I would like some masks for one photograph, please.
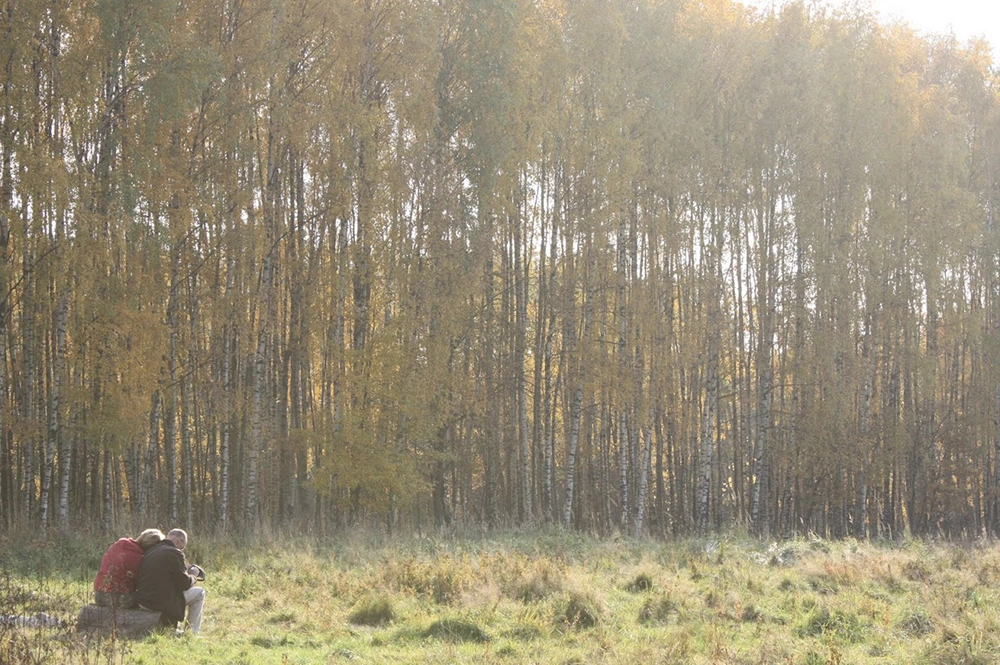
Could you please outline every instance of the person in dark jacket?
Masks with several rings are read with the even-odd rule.
[[[150,547],[143,557],[138,574],[136,600],[141,608],[161,612],[166,619],[174,623],[183,622],[186,607],[192,634],[198,635],[201,629],[202,613],[206,593],[204,587],[194,586],[198,576],[197,572],[189,572],[183,552],[189,539],[186,532],[180,529],[173,529],[167,534],[166,538]]]

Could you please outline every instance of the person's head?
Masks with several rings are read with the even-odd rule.
[[[172,542],[178,550],[183,550],[186,546],[188,539],[187,533],[183,529],[176,528],[169,531],[166,538]]]
[[[164,533],[158,529],[153,528],[144,530],[136,539],[137,544],[144,550],[147,550],[155,544],[160,542],[165,539]]]

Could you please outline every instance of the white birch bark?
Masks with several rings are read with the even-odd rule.
[[[57,498],[57,522],[61,529],[68,529],[69,524],[68,505],[69,483],[72,455],[72,448],[70,440],[63,432],[61,413],[66,377],[67,328],[68,324],[69,295],[67,291],[63,291],[59,297],[54,322],[54,349],[51,411],[50,416],[49,453],[58,451],[58,478],[59,488]],[[55,471],[54,461],[50,459],[49,474]]]
[[[619,479],[621,498],[621,511],[620,522],[622,531],[626,530],[630,520],[629,487],[629,457],[628,453],[629,441],[628,439],[629,435],[626,415],[623,410],[619,415],[619,467],[620,475]]]
[[[157,460],[158,456],[160,432],[160,422],[162,403],[160,392],[156,391],[153,395],[149,421],[149,430],[147,442],[144,453],[142,463],[139,492],[139,515],[144,518],[149,518],[151,514]]]
[[[517,228],[513,229],[514,242],[514,270],[516,306],[516,338],[517,414],[519,434],[519,451],[521,467],[521,500],[524,520],[531,523],[534,513],[532,491],[532,471],[529,444],[529,430],[527,414],[527,380],[526,373],[527,301],[526,284],[527,276],[522,275],[521,238],[521,230]]]
[[[719,390],[719,359],[721,340],[720,309],[720,293],[719,254],[722,245],[721,222],[714,212],[705,231],[710,238],[709,243],[702,248],[706,256],[705,278],[709,281],[705,287],[706,298],[707,350],[704,372],[704,399],[703,403],[696,490],[696,516],[698,531],[703,534],[708,531],[712,469],[716,447],[717,430],[716,425]]]
[[[698,531],[703,534],[708,532],[712,465],[716,447],[715,445],[718,390],[718,352],[714,341],[709,341],[710,347],[705,380],[705,394],[702,415],[696,495],[696,510]]]
[[[263,446],[266,403],[268,337],[270,333],[269,316],[267,301],[271,298],[273,275],[273,251],[269,251],[264,261],[262,281],[262,291],[265,295],[265,305],[262,309],[260,329],[258,335],[253,368],[253,394],[250,423],[249,444],[247,454],[247,489],[246,512],[247,526],[252,530],[256,528],[259,520],[259,457]]]
[[[576,465],[580,430],[583,393],[582,385],[578,384],[575,390],[570,410],[570,431],[567,449],[566,476],[566,490],[562,521],[565,528],[570,528],[572,524],[572,513],[574,497]]]
[[[590,333],[590,323],[592,314],[594,293],[592,289],[588,289],[585,298],[582,335],[577,339],[571,328],[568,336],[581,341],[575,344],[570,339],[569,346],[575,346],[572,352],[577,354],[576,364],[577,368],[576,385],[570,411],[570,433],[567,448],[566,494],[563,512],[563,524],[565,528],[570,528],[572,524],[572,511],[575,498],[576,463],[578,457],[579,439],[581,428],[584,382],[584,374],[583,346]]]
[[[642,536],[644,527],[646,501],[647,497],[649,478],[651,473],[652,451],[652,443],[651,428],[647,426],[642,429],[643,447],[639,480],[637,491],[636,512],[633,535],[636,539]]]
[[[110,531],[114,522],[114,506],[113,499],[111,466],[112,454],[110,450],[106,449],[102,453],[102,469],[101,473],[102,491],[102,528],[106,533]]]

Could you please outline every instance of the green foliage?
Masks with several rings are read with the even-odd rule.
[[[395,448],[381,444],[376,437],[359,425],[354,428],[345,422],[335,433],[326,434],[309,431],[295,431],[290,436],[291,446],[298,448],[306,448],[321,443],[327,452],[315,474],[313,485],[323,494],[333,497],[343,508],[364,507],[384,511],[394,501],[405,505],[427,487],[413,458]]]

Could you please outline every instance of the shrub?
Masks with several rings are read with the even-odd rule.
[[[817,607],[811,611],[797,631],[800,636],[812,637],[829,634],[835,635],[850,642],[855,643],[862,640],[864,631],[861,622],[856,615],[843,612],[838,610],[832,611],[825,607]]]
[[[477,625],[468,620],[452,618],[444,618],[433,622],[424,633],[425,637],[435,638],[455,642],[468,642],[485,643],[491,640],[489,635]]]
[[[475,576],[468,563],[464,558],[455,560],[448,556],[443,556],[431,561],[410,558],[397,562],[391,562],[386,566],[383,574],[386,584],[398,589],[412,592],[420,596],[428,597],[440,604],[448,604],[457,599],[463,590],[477,583]]]
[[[372,595],[360,599],[354,606],[348,615],[348,621],[354,625],[379,626],[392,622],[396,618],[392,603],[388,598]]]
[[[751,604],[743,606],[740,613],[740,620],[745,623],[754,622],[759,621],[763,619],[763,615],[760,609],[756,606]]]
[[[630,582],[626,584],[625,589],[632,593],[638,593],[647,592],[653,589],[654,584],[652,576],[648,573],[642,572],[637,575]]]
[[[648,598],[643,605],[639,615],[639,622],[647,624],[658,624],[663,625],[675,620],[679,612],[679,608],[676,602],[671,598],[665,595],[657,598]]]
[[[903,575],[909,581],[913,582],[928,583],[931,576],[931,572],[928,566],[925,562],[917,560],[910,560],[903,564]]]
[[[532,623],[523,622],[516,625],[509,630],[505,631],[504,636],[510,639],[525,642],[536,640],[541,638],[545,635],[542,629],[538,626]]]
[[[922,637],[931,633],[935,630],[935,625],[933,619],[921,608],[910,613],[901,620],[898,625],[901,630],[908,635],[915,637]]]
[[[564,576],[561,570],[546,561],[537,562],[533,569],[521,579],[517,586],[515,594],[516,598],[524,603],[530,603],[542,600],[562,590],[564,583]]]
[[[588,592],[574,591],[569,594],[563,613],[563,620],[573,628],[590,628],[596,626],[599,622],[601,613],[599,604],[596,598]]]
[[[961,642],[945,641],[937,644],[930,645],[923,655],[926,660],[941,665],[991,665],[995,660],[972,645]]]

